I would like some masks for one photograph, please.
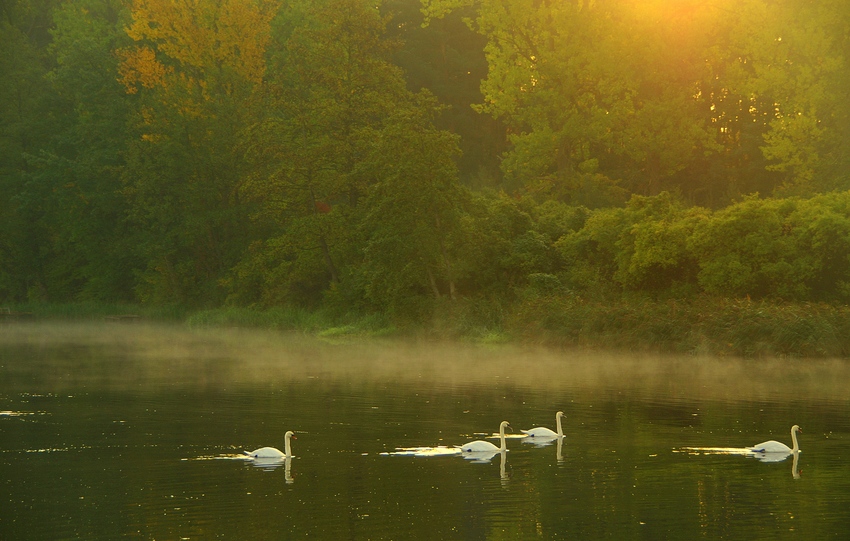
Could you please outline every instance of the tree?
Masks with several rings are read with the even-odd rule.
[[[846,186],[846,176],[839,173],[848,153],[841,144],[848,116],[842,89],[847,80],[845,68],[847,9],[839,2],[807,4],[758,0],[711,2],[655,0],[649,2],[496,0],[423,0],[423,9],[429,18],[438,18],[453,10],[474,8],[473,27],[487,38],[486,53],[489,71],[482,85],[484,100],[479,108],[507,123],[513,147],[506,153],[502,168],[509,184],[537,196],[599,206],[624,202],[622,190],[647,196],[671,189],[694,201],[718,206],[744,192],[806,193]]]
[[[220,281],[240,257],[251,236],[247,216],[248,210],[237,188],[243,169],[243,157],[232,139],[255,120],[252,100],[265,75],[265,53],[270,37],[270,23],[281,3],[276,1],[229,0],[179,3],[163,0],[136,0],[132,5],[132,21],[127,34],[138,44],[122,50],[121,78],[129,94],[139,94],[134,139],[129,150],[125,192],[132,204],[131,215],[137,225],[150,233],[140,242],[149,264],[139,291],[144,300],[208,303],[224,299]]]
[[[484,53],[485,37],[469,28],[463,20],[474,14],[474,10],[467,8],[454,11],[439,19],[433,19],[424,26],[420,0],[384,0],[381,10],[393,16],[387,32],[403,42],[393,57],[395,63],[404,70],[408,88],[416,93],[425,87],[444,105],[435,119],[435,125],[459,135],[462,154],[457,160],[461,182],[472,187],[497,187],[501,182],[498,157],[507,146],[505,127],[497,119],[472,109],[483,100],[479,84],[488,71]]]
[[[375,134],[376,143],[369,161],[379,180],[371,190],[363,223],[367,240],[364,249],[364,260],[360,268],[365,277],[365,294],[375,305],[390,309],[391,313],[410,315],[423,297],[431,296],[436,299],[447,294],[452,301],[458,298],[456,263],[460,222],[468,195],[459,184],[455,159],[458,154],[457,137],[433,127],[431,115],[435,109],[429,99],[418,106],[396,112],[383,129]]]
[[[0,8],[0,115],[0,299],[19,301],[43,296],[45,278],[43,269],[44,255],[42,248],[47,241],[48,233],[41,225],[43,194],[48,193],[50,188],[34,185],[31,176],[32,167],[28,157],[38,154],[43,142],[50,139],[52,118],[51,93],[43,78],[52,66],[46,48],[50,41],[49,29],[52,23],[52,13],[55,2],[3,2]]]
[[[53,299],[129,300],[133,298],[134,270],[139,263],[132,248],[133,234],[125,223],[126,203],[121,193],[120,179],[128,108],[121,85],[117,81],[117,59],[112,52],[126,41],[122,28],[127,14],[121,2],[110,0],[87,0],[59,6],[54,13],[53,40],[49,49],[55,59],[55,68],[47,75],[53,91],[57,119],[50,142],[34,162],[37,171],[33,174],[39,184],[52,187],[48,201],[53,204],[45,221],[51,232],[49,272],[53,279],[47,287]]]
[[[338,289],[362,258],[362,239],[358,237],[358,226],[365,212],[363,204],[381,178],[373,157],[386,129],[394,129],[398,113],[409,114],[417,101],[406,87],[401,71],[390,62],[397,43],[385,37],[386,19],[374,5],[358,0],[290,3],[277,22],[269,78],[263,97],[264,118],[247,129],[244,145],[252,167],[241,183],[241,193],[258,205],[253,217],[268,234],[254,245],[251,257],[241,264],[237,274],[244,283],[257,283],[251,272],[262,272],[262,302],[317,303],[327,289]]]

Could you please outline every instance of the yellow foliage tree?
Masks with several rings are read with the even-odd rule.
[[[133,0],[131,13],[133,22],[126,30],[130,37],[141,44],[137,47],[120,51],[122,62],[120,73],[122,81],[130,93],[136,92],[139,84],[148,88],[164,85],[166,75],[173,70],[180,73],[184,79],[199,81],[224,70],[232,71],[251,83],[260,84],[265,68],[264,54],[269,41],[269,23],[280,7],[282,0]]]

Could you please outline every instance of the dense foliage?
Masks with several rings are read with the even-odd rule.
[[[132,0],[14,0],[0,4],[0,302],[131,302],[199,307],[319,307],[340,313],[381,313],[397,321],[425,321],[438,312],[465,311],[483,325],[532,320],[585,299],[732,299],[840,303],[850,301],[850,65],[850,7],[838,0],[720,0],[708,3],[691,0],[385,0],[381,6],[361,0]]]

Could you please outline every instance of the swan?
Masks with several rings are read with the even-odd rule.
[[[281,452],[279,449],[272,447],[263,447],[250,452],[244,451],[244,454],[249,456],[249,457],[261,459],[278,459],[291,458],[292,455],[290,439],[296,439],[293,431],[287,431],[284,436],[285,440],[285,452]]]
[[[551,439],[556,438],[560,438],[564,436],[562,429],[561,419],[566,415],[561,411],[556,412],[556,423],[557,433],[548,428],[544,427],[538,427],[527,430],[520,430],[529,437],[542,438],[547,438]]]
[[[791,428],[791,435],[793,448],[790,448],[786,445],[780,442],[773,440],[763,442],[748,448],[749,451],[756,453],[778,453],[789,454],[799,452],[799,447],[797,437],[798,432],[802,433],[802,429],[797,425],[793,425]]]
[[[507,450],[506,445],[505,428],[509,426],[508,421],[502,421],[500,424],[500,428],[499,433],[501,445],[500,447],[496,447],[493,443],[481,440],[472,441],[459,447],[464,452],[472,453],[493,452],[502,452]]]

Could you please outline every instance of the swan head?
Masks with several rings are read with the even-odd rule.
[[[558,411],[556,414],[556,418],[564,418],[565,416],[564,412],[562,411]]]
[[[287,431],[284,436],[286,440],[287,439],[297,439],[293,431]]]
[[[795,425],[792,426],[791,430],[792,432],[801,433],[803,432],[800,426],[795,424]]]
[[[507,428],[511,428],[508,421],[502,421],[500,424],[500,431],[504,431],[506,427]]]

